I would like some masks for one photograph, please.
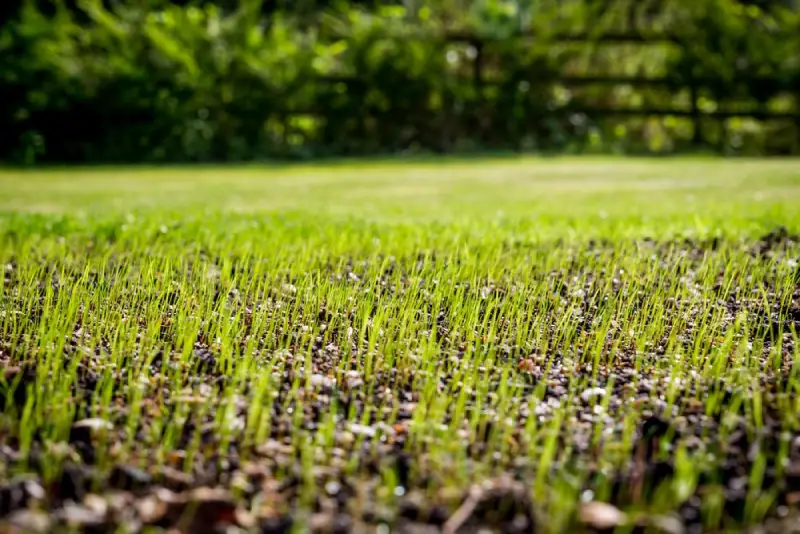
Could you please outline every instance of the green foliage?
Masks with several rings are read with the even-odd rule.
[[[704,79],[703,85],[714,98],[720,99],[733,94],[754,99],[759,102],[766,102],[787,88],[798,87],[800,59],[797,53],[800,18],[797,13],[784,8],[778,8],[766,11],[754,5],[746,6],[724,0],[709,0],[696,4],[690,13],[693,24],[682,25],[683,31],[679,33],[685,44],[686,53],[677,58],[673,68],[674,72],[685,79]]]
[[[687,97],[678,90],[692,84],[713,109],[797,110],[791,94],[800,83],[800,16],[790,8],[745,6],[734,0],[704,0],[697,2],[632,3],[625,0],[574,0],[569,2],[493,0],[420,2],[335,2],[267,3],[257,0],[230,2],[169,2],[161,0],[127,4],[88,0],[57,2],[46,12],[34,0],[24,0],[0,30],[0,159],[20,163],[55,161],[234,161],[278,157],[302,157],[408,151],[444,151],[498,148],[564,150],[679,150],[688,146],[694,128],[668,125],[669,118],[650,121],[634,117],[615,118],[583,110],[622,107],[682,108]],[[605,85],[592,89],[572,88],[557,82],[562,77],[616,75],[620,72],[667,77],[673,87],[636,88],[633,94]],[[769,151],[767,125],[746,132],[727,123],[706,128],[702,136],[719,147],[735,144],[737,150]],[[621,50],[593,41],[604,33],[647,32],[673,33],[681,44],[646,44]],[[588,32],[589,42],[557,46],[555,34]],[[446,39],[452,32],[472,34],[480,41]],[[537,34],[534,42],[514,37],[527,31]],[[792,140],[781,151],[799,150]],[[781,138],[797,138],[795,128]]]

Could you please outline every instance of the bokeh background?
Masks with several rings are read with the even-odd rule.
[[[221,162],[396,154],[518,152],[658,154],[695,151],[742,155],[800,154],[800,3],[796,0],[349,0],[135,0],[2,0],[0,12],[0,160],[11,164],[165,162]]]

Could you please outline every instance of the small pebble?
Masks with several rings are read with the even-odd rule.
[[[592,398],[597,397],[601,398],[605,396],[606,392],[605,388],[596,387],[585,390],[581,393],[581,399],[585,402],[589,402]]]
[[[579,510],[579,518],[583,523],[600,530],[611,529],[624,523],[626,518],[624,513],[613,505],[596,501],[586,503],[582,504]]]

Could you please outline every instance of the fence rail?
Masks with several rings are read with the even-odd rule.
[[[482,35],[466,32],[451,31],[443,33],[444,41],[455,42],[488,44],[492,42],[501,42],[510,39],[536,39],[541,37],[549,42],[562,43],[580,43],[621,44],[626,43],[649,44],[662,44],[666,43],[681,44],[684,40],[676,34],[641,32],[563,32],[547,34],[531,31],[523,31],[501,36]]]
[[[556,85],[575,87],[608,86],[629,86],[639,88],[650,88],[671,89],[695,94],[691,99],[696,103],[688,109],[639,107],[621,108],[606,108],[571,106],[556,107],[548,110],[551,114],[568,113],[584,113],[588,115],[652,116],[701,117],[716,119],[725,119],[739,117],[748,117],[756,120],[785,119],[800,119],[800,109],[793,111],[776,111],[752,109],[728,110],[724,109],[706,110],[699,106],[696,88],[705,86],[717,80],[708,78],[697,78],[687,81],[669,77],[607,76],[576,76],[565,75],[539,78],[533,76],[515,80],[519,83],[528,82],[531,86]],[[732,86],[758,83],[769,84],[790,96],[794,95],[799,102],[800,95],[793,83],[782,78],[757,77],[733,79],[727,82]],[[356,76],[339,76],[332,75],[315,78],[314,83],[355,85],[360,84],[368,84],[369,80]],[[482,78],[477,82],[481,88],[505,86],[508,81]],[[297,110],[297,113],[314,114],[311,110]]]

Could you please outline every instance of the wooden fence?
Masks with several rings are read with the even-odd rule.
[[[533,87],[560,85],[566,88],[604,87],[611,91],[616,87],[627,86],[639,89],[657,88],[689,92],[689,105],[685,107],[654,107],[650,106],[600,107],[568,104],[548,110],[547,116],[582,114],[589,118],[616,117],[673,117],[690,119],[694,130],[692,142],[696,144],[704,144],[701,124],[705,121],[715,121],[721,125],[725,120],[738,117],[764,121],[783,120],[793,124],[793,152],[800,152],[800,80],[775,77],[759,77],[745,76],[725,81],[730,86],[750,87],[754,84],[769,85],[775,92],[790,96],[793,102],[789,110],[779,111],[768,109],[766,105],[742,107],[732,107],[730,99],[717,102],[715,109],[705,109],[701,104],[701,94],[703,89],[718,83],[718,79],[682,75],[678,77],[603,76],[541,75],[532,71],[526,81]],[[466,70],[472,72],[468,78],[458,77],[465,83],[472,83],[477,95],[486,89],[504,83],[485,76],[485,51],[491,44],[511,39],[523,39],[536,44],[538,35],[528,32],[522,32],[510,37],[494,38],[459,32],[449,32],[440,39],[444,46],[455,44],[469,44],[474,52],[469,59],[473,62]],[[686,46],[682,38],[675,35],[631,32],[603,33],[598,34],[581,32],[551,35],[544,38],[545,45],[571,43],[599,46],[624,44]],[[359,76],[326,76],[315,80],[314,83],[330,84],[335,83],[354,84],[365,83]],[[300,112],[313,114],[313,109]],[[431,38],[420,34],[419,39]]]

